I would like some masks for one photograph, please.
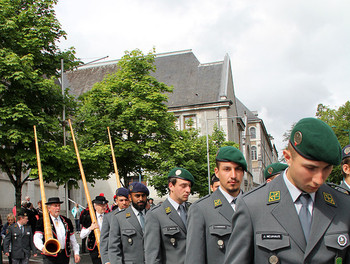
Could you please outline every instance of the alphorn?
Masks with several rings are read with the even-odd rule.
[[[111,150],[113,163],[116,177],[117,184],[117,188],[120,188],[121,186],[120,179],[117,167],[117,165],[115,157],[114,150],[111,137],[110,132],[110,131],[109,127],[107,127],[109,138]]]
[[[79,167],[83,184],[86,197],[89,209],[92,224],[93,223],[97,223],[97,221],[94,209],[92,203],[90,195],[88,188],[86,179],[83,168],[78,149],[73,130],[72,125],[70,119],[68,119],[69,127],[70,125],[71,134],[76,154]],[[98,249],[99,255],[100,257],[100,231],[99,227],[98,227],[94,229],[94,231],[96,242]]]
[[[36,126],[34,126],[34,131],[35,143],[37,160],[38,168],[38,172],[39,178],[40,188],[42,203],[43,223],[44,229],[44,239],[45,237],[44,248],[47,254],[53,255],[57,254],[60,250],[61,249],[59,241],[57,239],[53,238],[52,228],[51,227],[50,218],[46,204],[46,197],[44,188],[44,184],[41,165],[40,156],[37,137],[36,128]]]

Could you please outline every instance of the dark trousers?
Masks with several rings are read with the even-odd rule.
[[[52,256],[43,255],[43,263],[46,264],[69,264],[69,257],[66,256],[65,250],[61,250],[57,255],[56,257]]]
[[[101,259],[99,256],[98,250],[97,246],[94,248],[95,249],[89,252],[90,254],[91,259],[93,264],[102,264]]]

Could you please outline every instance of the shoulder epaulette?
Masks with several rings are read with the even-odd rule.
[[[256,191],[265,186],[266,186],[267,183],[265,182],[255,188],[245,193],[243,193],[243,197],[248,195]]]
[[[332,188],[340,192],[345,194],[350,195],[350,192],[346,189],[336,184],[327,182],[326,184]]]
[[[194,204],[197,203],[201,202],[201,201],[205,200],[210,197],[210,194],[209,194],[205,196],[200,198],[196,201],[195,200]]]
[[[152,208],[150,208],[150,211],[152,211],[160,207],[161,205],[162,204],[158,204],[156,205]]]

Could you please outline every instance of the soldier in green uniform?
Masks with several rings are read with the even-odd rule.
[[[189,210],[188,217],[187,242],[186,255],[185,264],[214,264],[223,263],[225,252],[227,247],[227,243],[231,233],[232,225],[232,217],[234,213],[237,198],[242,192],[240,187],[243,180],[244,173],[247,169],[246,161],[241,151],[231,146],[227,146],[219,149],[216,158],[216,164],[215,173],[220,181],[220,185],[215,192],[200,199],[192,204]]]
[[[232,232],[227,248],[224,264],[279,263],[315,263],[319,264],[334,263],[350,263],[349,236],[350,212],[348,208],[350,200],[349,196],[324,184],[334,166],[339,165],[341,161],[341,147],[332,129],[324,122],[315,118],[303,118],[293,128],[287,149],[282,152],[289,167],[283,174],[267,184],[264,184],[242,196],[238,202],[237,209],[232,220],[234,224]]]
[[[270,182],[271,181],[275,178],[289,166],[283,163],[281,163],[277,162],[279,163],[273,163],[267,166],[264,171],[264,175],[266,182]]]
[[[169,196],[162,204],[155,207],[148,211],[146,216],[145,231],[145,258],[147,264],[163,263],[174,264],[172,263],[182,264],[184,263],[186,251],[187,217],[187,210],[189,205],[187,201],[191,191],[191,188],[194,183],[194,178],[188,170],[178,167],[172,169],[168,175],[168,180]]]

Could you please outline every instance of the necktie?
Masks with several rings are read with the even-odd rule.
[[[185,226],[187,226],[187,214],[183,204],[179,205],[179,210],[180,216]]]
[[[237,199],[238,198],[234,198],[231,202],[231,205],[234,211],[235,211],[235,206]]]
[[[55,218],[55,226],[58,227],[59,225],[58,218]]]
[[[143,213],[141,210],[139,213],[140,220],[140,224],[142,228],[142,230],[144,230],[145,222],[144,215],[143,217]]]
[[[301,209],[299,213],[299,217],[302,227],[305,236],[306,242],[307,242],[309,238],[311,226],[311,218],[312,218],[309,210],[308,209],[309,200],[311,199],[310,195],[307,193],[303,193],[299,196],[298,200],[299,199],[302,205]]]

